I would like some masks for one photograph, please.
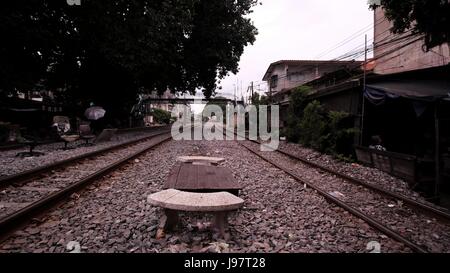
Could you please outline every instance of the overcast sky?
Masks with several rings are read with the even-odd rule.
[[[256,85],[261,90],[266,87],[261,81],[270,63],[284,59],[300,59],[311,60],[320,59],[325,60],[335,58],[359,46],[364,45],[364,35],[368,34],[369,43],[373,35],[373,11],[368,9],[367,0],[262,0],[262,4],[255,7],[253,12],[250,16],[259,33],[254,44],[247,46],[239,64],[240,72],[236,75],[232,74],[222,81],[222,93],[226,93],[232,99],[236,83],[240,87],[242,81],[242,89],[244,93],[252,80]],[[356,33],[354,39],[326,55],[320,55]]]
[[[369,10],[366,0],[262,0],[262,4],[253,8],[254,12],[249,16],[258,30],[255,43],[246,47],[239,64],[240,71],[237,75],[231,74],[221,82],[222,90],[217,94],[233,99],[235,86],[239,86],[238,98],[241,97],[241,88],[244,95],[252,80],[255,85],[255,90],[265,91],[267,85],[261,80],[270,63],[283,59],[306,60],[330,60],[359,47],[364,45],[364,35],[368,34],[369,44],[373,36],[373,11]],[[323,54],[346,40],[350,41],[325,55]],[[192,110],[199,112],[203,107],[195,105]]]

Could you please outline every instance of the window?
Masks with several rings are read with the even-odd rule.
[[[276,88],[278,83],[278,75],[273,75],[272,77],[271,75],[270,83],[270,87],[272,88]]]
[[[297,72],[293,73],[292,73],[288,75],[288,80],[292,82],[298,82],[303,80],[303,77],[301,73]]]

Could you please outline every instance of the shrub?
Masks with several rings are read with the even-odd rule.
[[[161,109],[155,108],[152,110],[152,114],[154,118],[155,122],[159,123],[160,124],[169,124],[171,120],[171,113]]]
[[[293,91],[290,99],[291,101],[289,109],[287,126],[283,132],[291,142],[299,143],[303,145],[334,156],[339,159],[351,162],[353,150],[352,151],[353,137],[359,131],[353,127],[353,119],[348,113],[340,111],[328,111],[321,105],[319,101],[314,101],[307,103],[307,95],[310,89],[303,87]]]
[[[282,133],[286,136],[289,141],[294,142],[298,142],[300,138],[300,122],[303,116],[303,112],[306,106],[306,97],[311,88],[302,86],[297,88],[291,93],[290,98],[290,102],[288,110],[287,126],[284,129]]]
[[[327,138],[329,137],[327,134],[327,119],[326,113],[322,105],[317,101],[313,101],[307,105],[303,112],[303,116],[300,121],[299,128],[300,139],[300,143],[307,147],[311,147],[320,151],[324,153],[327,149]]]
[[[348,113],[340,111],[330,111],[328,114],[328,125],[326,139],[327,143],[325,144],[326,148],[326,152],[334,155],[339,158],[343,158],[348,157],[352,152],[352,148],[351,150],[354,135],[359,131],[355,128],[352,128],[350,123],[346,122],[353,119],[349,119],[350,115]]]

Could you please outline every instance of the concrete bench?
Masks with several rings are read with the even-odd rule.
[[[64,141],[64,145],[63,150],[75,149],[74,148],[76,147],[68,147],[68,145],[69,143],[77,141],[79,139],[79,135],[61,135],[60,138]]]
[[[34,151],[34,148],[40,145],[45,143],[40,141],[34,140],[33,139],[31,140],[26,139],[24,140],[19,141],[20,144],[26,145],[29,147],[29,151],[25,152],[20,152],[16,154],[16,157],[26,157],[41,156],[45,154],[42,152],[38,152]]]
[[[223,158],[216,157],[196,156],[179,156],[177,159],[177,161],[185,163],[191,163],[197,165],[217,165],[226,160]]]
[[[178,211],[195,212],[209,212],[213,213],[215,217],[214,222],[214,226],[218,231],[221,236],[225,236],[225,231],[228,226],[227,217],[229,211],[237,210],[243,206],[244,200],[230,193],[226,192],[197,193],[181,191],[174,189],[169,189],[152,194],[148,196],[148,202],[155,206],[161,207],[165,209],[165,218],[164,216],[159,227],[168,230],[173,229],[178,223]]]

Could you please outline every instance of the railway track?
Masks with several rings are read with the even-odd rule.
[[[71,163],[88,158],[99,155],[103,153],[113,151],[148,139],[158,135],[163,134],[170,131],[164,129],[159,131],[153,132],[149,134],[142,137],[111,146],[100,149],[55,162],[18,173],[0,178],[0,189],[13,183],[17,183],[25,181],[31,177],[33,177],[42,173],[48,172],[56,168],[62,167]]]
[[[344,180],[354,184],[359,185],[371,190],[375,191],[388,197],[396,199],[411,207],[411,208],[419,210],[430,216],[440,218],[446,221],[450,221],[450,214],[446,211],[442,210],[430,205],[413,199],[401,194],[391,191],[387,190],[382,187],[375,185],[375,183],[370,183],[366,182],[361,179],[351,176],[335,170],[326,166],[313,162],[307,159],[286,151],[279,149],[278,148],[277,152],[290,158],[301,162],[301,163],[336,176]],[[263,143],[255,140],[249,140],[260,145]]]
[[[253,143],[260,145],[258,141],[249,141],[245,144],[238,143],[251,152],[289,175],[299,182],[312,188],[325,198],[346,210],[388,236],[404,244],[414,251],[422,253],[432,251],[448,251],[450,227],[443,223],[438,223],[428,220],[424,223],[423,215],[418,214],[419,211],[438,216],[442,219],[449,219],[446,213],[430,206],[385,190],[378,187],[365,186],[368,182],[354,181],[356,178],[347,179],[347,175],[339,173],[315,163],[311,164],[304,163],[296,156],[284,151],[278,151],[274,153],[263,153],[247,144]],[[299,172],[298,164],[303,164],[302,171],[306,168],[312,171]],[[433,237],[435,231],[441,231],[443,235]],[[430,247],[426,243],[430,241],[434,244]],[[404,201],[408,208],[402,206]],[[336,192],[343,195],[335,195]]]
[[[170,131],[164,130],[144,137],[78,156],[24,172],[6,177],[0,180],[0,240],[4,240],[11,231],[30,220],[35,215],[42,212],[47,209],[52,207],[96,180],[115,170],[135,158],[157,146],[171,139]]]
[[[128,133],[139,132],[153,131],[156,128],[156,131],[161,128],[156,127],[135,127],[131,128],[122,128],[117,130],[116,134],[119,135]],[[21,148],[25,148],[29,146],[27,144],[17,143],[13,143],[15,144],[1,145],[0,146],[0,151],[6,151],[13,150]],[[61,144],[65,143],[61,140],[48,140],[40,143],[38,146],[44,145],[55,144],[61,143]],[[162,129],[165,126],[161,126]],[[80,143],[83,140],[79,140]]]

